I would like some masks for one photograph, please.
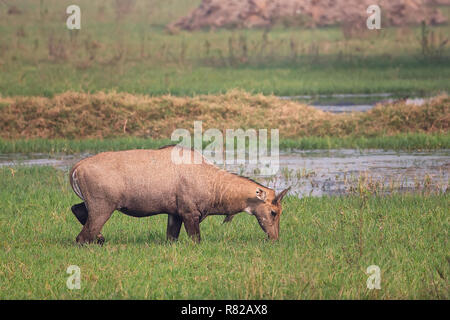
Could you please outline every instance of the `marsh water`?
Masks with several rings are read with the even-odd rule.
[[[364,189],[379,193],[406,192],[446,192],[449,186],[450,172],[450,150],[442,150],[426,152],[405,152],[374,150],[364,150],[346,149],[342,150],[314,150],[310,151],[296,150],[280,153],[278,174],[271,176],[262,176],[258,174],[257,166],[228,165],[226,170],[248,176],[267,186],[280,190],[288,186],[292,186],[292,194],[303,196],[339,195],[359,192]],[[61,170],[68,171],[75,162],[90,155],[86,153],[71,155],[56,154],[52,155],[44,154],[14,154],[0,155],[0,167],[33,166],[52,166]]]
[[[353,112],[364,112],[372,109],[375,105],[391,103],[402,99],[406,104],[413,105],[423,105],[426,101],[426,97],[417,95],[401,95],[389,93],[375,93],[373,94],[343,94],[321,95],[317,95],[313,96],[309,95],[287,96],[278,97],[287,100],[293,100],[302,102],[321,110],[334,113]]]

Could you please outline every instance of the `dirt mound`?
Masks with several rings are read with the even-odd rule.
[[[170,30],[179,28],[187,30],[192,30],[204,28],[235,27],[267,27],[279,22],[291,25],[301,25],[309,27],[334,25],[344,23],[365,26],[368,15],[366,11],[369,6],[374,4],[374,0],[203,0],[200,6],[188,15],[168,26]],[[416,24],[424,20],[430,24],[439,24],[448,21],[438,10],[427,5],[431,0],[379,0],[377,2],[381,9],[382,15],[382,26],[394,26]]]

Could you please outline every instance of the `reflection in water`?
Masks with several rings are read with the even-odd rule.
[[[427,100],[426,98],[418,97],[412,98],[402,95],[394,95],[390,93],[377,93],[375,94],[344,94],[322,95],[311,96],[307,95],[299,96],[285,96],[279,97],[280,99],[301,101],[300,102],[305,103],[323,111],[335,113],[352,112],[364,112],[371,109],[378,104],[388,104],[399,100],[403,100],[405,104],[419,106],[423,105]]]

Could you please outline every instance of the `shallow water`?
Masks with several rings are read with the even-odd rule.
[[[280,155],[281,170],[275,178],[265,178],[266,184],[280,191],[289,185],[293,186],[293,192],[301,196],[309,195],[314,196],[347,194],[357,191],[358,186],[381,193],[403,192],[408,191],[416,192],[421,191],[435,191],[444,192],[448,189],[450,174],[450,150],[443,150],[435,152],[416,152],[412,153],[377,150],[371,150],[362,152],[354,150],[331,150],[326,152],[320,151],[300,151],[289,154]]]
[[[357,192],[358,187],[363,186],[379,193],[403,192],[407,191],[416,192],[432,191],[437,192],[445,192],[449,186],[450,158],[450,150],[441,150],[430,152],[401,152],[377,150],[370,150],[362,151],[350,149],[348,150],[330,150],[296,151],[280,154],[280,169],[275,176],[265,177],[257,174],[257,166],[228,165],[227,170],[248,176],[262,183],[279,191],[288,186],[292,186],[292,193],[301,196],[308,196],[339,195]],[[88,156],[90,154],[62,155],[32,154],[28,155],[18,154],[0,155],[0,167],[11,167],[20,165],[31,166],[52,166],[62,170],[68,171],[71,166],[79,160]]]
[[[375,94],[342,94],[322,95],[310,96],[312,95],[289,96],[281,96],[280,99],[295,100],[308,104],[321,110],[334,113],[351,112],[364,112],[372,109],[375,105],[395,102],[397,100],[404,100],[406,104],[422,106],[427,100],[423,97],[417,97],[411,98],[404,95],[396,95],[389,93],[377,93]]]

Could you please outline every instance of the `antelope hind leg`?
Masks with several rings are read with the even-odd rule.
[[[86,224],[88,217],[88,211],[86,206],[84,202],[82,202],[71,207],[71,209],[73,213],[77,219],[83,226]],[[100,232],[97,236],[97,243],[101,245],[105,242],[105,239],[101,233]]]

